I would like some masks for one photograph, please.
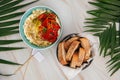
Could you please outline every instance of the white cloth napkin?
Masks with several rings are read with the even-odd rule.
[[[44,57],[38,50],[34,49],[33,48],[32,54],[32,56],[33,54],[37,61],[38,60],[40,62],[45,59]]]

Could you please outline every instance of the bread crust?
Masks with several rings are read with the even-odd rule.
[[[84,60],[85,56],[85,52],[84,48],[80,47],[79,49],[78,56],[78,61],[77,65],[79,68],[82,64]]]
[[[66,55],[66,59],[67,61],[71,61],[71,59],[73,55],[73,54],[78,47],[80,43],[79,41],[73,41],[68,50]]]
[[[65,57],[66,56],[66,52],[64,48],[64,46],[65,42],[61,42],[60,44],[59,42],[58,49],[58,59],[61,64],[64,65],[68,64]]]
[[[69,48],[69,47],[73,41],[78,40],[80,38],[76,36],[70,39],[65,42],[65,47],[64,45],[66,52]]]
[[[75,52],[73,55],[70,66],[72,68],[76,68],[77,65],[79,60],[78,53],[79,52]]]
[[[89,41],[87,38],[80,38],[81,44],[81,45],[85,50],[85,54],[86,52],[85,56],[84,61],[87,61],[90,57],[91,49]]]

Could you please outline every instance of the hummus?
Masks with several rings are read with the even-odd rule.
[[[38,18],[38,16],[39,16],[47,11],[48,13],[52,11],[48,10],[45,10],[38,9],[34,10],[30,16],[29,15],[24,24],[24,32],[27,39],[32,43],[38,46],[42,46],[43,47],[51,45],[53,42],[51,42],[47,40],[46,41],[43,37],[42,39],[41,32],[39,30],[39,26],[43,25],[42,24],[42,22],[36,18]],[[59,25],[60,25],[59,22],[58,17],[56,17],[56,20]]]

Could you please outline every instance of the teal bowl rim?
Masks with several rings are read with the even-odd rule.
[[[33,7],[27,10],[23,15],[20,20],[19,27],[19,32],[21,37],[24,42],[25,43],[30,47],[34,49],[38,49],[42,50],[47,49],[53,46],[57,43],[58,43],[59,40],[62,34],[63,28],[62,21],[59,16],[57,12],[47,6],[36,6],[34,7]],[[36,9],[48,9],[55,13],[57,16],[60,22],[60,27],[61,27],[59,36],[58,37],[56,41],[50,45],[45,47],[41,47],[31,43],[26,37],[24,33],[24,29],[23,26],[25,21],[32,12],[32,11]]]

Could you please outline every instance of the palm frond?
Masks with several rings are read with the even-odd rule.
[[[99,32],[103,30],[104,29],[93,29],[95,28],[84,31],[86,32]]]
[[[117,48],[113,51],[116,53],[119,53],[120,52],[120,47],[118,45],[119,48]]]
[[[101,2],[113,5],[118,6],[120,7],[120,1],[116,0],[99,0],[97,1]]]
[[[86,18],[86,20],[90,21],[88,20],[93,21],[103,21],[108,22],[113,21],[113,19],[107,18]],[[100,23],[100,25],[101,25],[101,24]]]
[[[0,59],[0,63],[3,64],[15,65],[21,65],[21,64],[13,62],[6,60]]]
[[[86,26],[85,27],[89,28],[85,31],[90,32],[92,32],[94,35],[99,37],[100,45],[100,55],[103,55],[104,57],[109,56],[112,58],[107,62],[108,66],[106,67],[110,67],[111,76],[112,75],[117,71],[120,69],[120,7],[119,3],[120,5],[120,0],[96,0],[96,2],[88,2],[91,4],[97,7],[98,9],[88,11],[88,13],[94,16],[93,18],[89,18],[85,19],[88,20],[85,22],[90,24]],[[115,24],[118,23],[119,21],[119,30],[116,29],[117,25]]]
[[[15,31],[10,31],[6,32],[2,33],[4,32],[0,32],[0,37],[6,36],[14,34],[19,33],[19,30],[13,30]]]
[[[24,47],[0,47],[0,51],[9,51],[13,50],[24,49]]]
[[[119,46],[120,44],[120,20],[119,23],[119,31],[117,33],[118,37],[118,41],[117,39]]]
[[[4,15],[9,13],[12,12],[13,12],[21,8],[31,4],[37,1],[39,0],[37,0],[35,1],[24,4],[12,7],[8,8],[9,9],[2,10],[0,11],[0,15]]]
[[[2,22],[0,23],[0,27],[3,27],[12,25],[17,23],[21,20],[12,20],[14,21],[10,21]]]
[[[0,73],[1,76],[11,76],[15,74],[4,74]]]
[[[20,3],[25,0],[0,0],[0,37],[2,37],[14,34],[19,33],[18,28],[19,28],[18,24],[20,20],[21,19],[16,19],[16,20],[13,18],[20,16],[24,13],[24,11],[22,12],[15,11],[18,10],[35,2],[39,0],[36,0],[31,2],[20,4]],[[11,47],[7,47],[8,44],[12,45],[11,44],[20,42],[23,40],[17,39],[15,40],[0,40],[0,52],[4,51],[8,51],[15,50],[24,49],[24,47],[17,47],[13,46]],[[21,65],[21,64],[14,62],[2,59],[0,59],[0,64],[16,65]],[[0,73],[0,75],[5,76],[10,76],[15,74],[6,74]]]
[[[100,56],[103,52],[105,58],[106,54],[107,56],[106,52],[108,51],[110,45],[109,44],[111,43],[111,39],[109,37],[111,36],[111,32],[112,28],[111,26],[110,28],[108,28],[102,32],[100,36],[99,35],[100,39]]]
[[[112,71],[111,76],[118,70],[120,69],[120,62],[116,62],[115,64],[111,64],[113,65],[111,69],[110,68],[109,72]]]
[[[88,11],[88,13],[93,15],[94,16],[98,17],[102,20],[100,21],[104,21],[107,22],[105,20],[109,21],[107,20],[112,21],[113,21],[113,20],[117,22],[118,22],[120,17],[117,16],[120,16],[119,12],[120,13],[119,11],[118,14],[113,13],[115,14],[113,14],[107,11],[103,10],[105,12],[102,12],[102,10],[91,10],[93,11]],[[94,20],[96,20],[95,18]],[[97,20],[99,20],[98,18]]]
[[[88,26],[84,26],[90,28],[95,28],[99,29],[100,28],[104,28],[102,29],[107,28],[105,26],[101,25],[86,25]]]
[[[0,45],[10,44],[20,42],[23,40],[0,40]]]
[[[84,23],[92,24],[99,25],[103,24],[101,25],[107,25],[108,23],[101,21],[96,21],[92,20],[91,21],[87,21]]]
[[[16,12],[18,13],[14,13],[6,15],[0,17],[0,21],[2,21],[7,20],[21,15],[25,12]]]
[[[120,53],[116,53],[116,55],[110,59],[107,63],[108,63],[108,66],[106,67],[108,67],[115,63],[117,59],[118,60],[120,56]]]
[[[7,9],[16,5],[23,1],[24,0],[16,0],[18,1],[13,1],[2,6],[0,6],[0,11]]]
[[[18,29],[19,26],[14,26],[10,27],[0,28],[1,33],[11,31]]]
[[[107,9],[108,10],[119,11],[119,7],[114,5],[101,2],[89,2],[89,3],[98,7],[99,8]],[[98,1],[99,1],[100,0],[98,0]]]
[[[13,0],[3,0],[0,2],[0,6],[1,6],[12,1]]]
[[[116,25],[114,21],[112,28],[113,27],[111,31],[111,45],[110,43],[111,49],[110,47],[111,51],[111,54],[110,52],[111,57],[113,57],[114,51],[115,48],[117,44],[116,45],[117,39],[116,35],[117,37],[116,30]]]
[[[21,65],[21,64],[10,61],[6,60],[0,59],[0,64],[4,64],[11,65]],[[15,74],[4,74],[0,73],[1,76],[11,76]]]

